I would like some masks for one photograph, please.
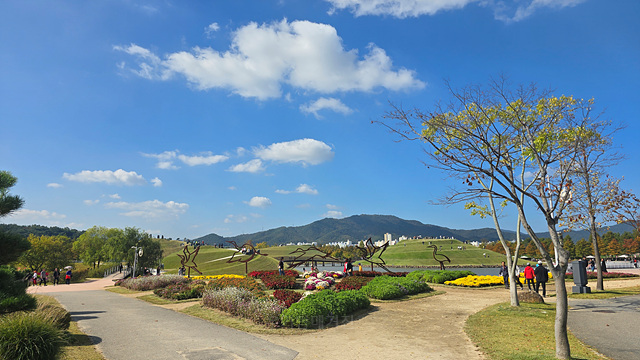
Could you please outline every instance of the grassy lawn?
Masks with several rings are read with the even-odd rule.
[[[611,290],[607,290],[605,285],[605,290],[601,291],[594,291],[593,289],[591,293],[583,294],[577,294],[569,293],[568,296],[569,298],[578,299],[606,299],[618,297],[622,296],[635,295],[640,294],[640,286],[628,287],[615,289]]]
[[[502,303],[487,308],[469,317],[465,326],[465,330],[475,344],[491,359],[537,360],[542,359],[555,359],[555,340],[554,336],[555,304],[523,304],[519,307],[513,307],[508,303]],[[573,359],[608,359],[598,355],[590,348],[578,341],[573,335],[569,334],[569,340]]]
[[[498,265],[504,260],[504,255],[488,250],[465,244],[457,240],[445,240],[419,239],[417,240],[405,240],[393,246],[389,246],[382,256],[388,265],[407,266],[436,266],[440,264],[433,257],[433,249],[428,247],[430,242],[434,245],[438,246],[437,254],[443,254],[451,259],[451,263],[445,262],[445,266],[458,265],[456,266],[472,265],[476,266],[481,265],[487,265],[491,266]],[[464,246],[467,250],[458,250],[458,246]],[[489,257],[483,257],[484,253]]]
[[[205,275],[214,275],[231,274],[246,275],[245,263],[239,262],[228,263],[228,257],[234,255],[234,260],[243,259],[248,259],[247,255],[238,254],[235,250],[223,249],[206,246],[201,248],[195,260],[198,266],[197,268]],[[277,270],[278,261],[274,258],[265,256],[257,255],[248,263],[248,271],[261,270]],[[182,247],[179,250],[166,256],[163,260],[166,272],[176,274],[181,264],[181,260],[177,255],[182,255]],[[196,271],[191,271],[192,276],[200,275]],[[193,251],[192,247],[188,250]]]

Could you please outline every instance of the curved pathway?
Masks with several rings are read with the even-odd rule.
[[[112,279],[108,278],[84,284],[78,284],[29,288],[29,292],[54,296],[71,313],[73,321],[77,321],[81,330],[91,337],[98,348],[108,360],[125,360],[165,360],[186,359],[190,360],[221,359],[294,359],[298,353],[283,346],[279,346],[249,334],[222,326],[193,317],[104,290],[86,289],[112,284]]]

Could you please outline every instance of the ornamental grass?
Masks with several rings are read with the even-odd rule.
[[[179,275],[162,275],[158,276],[143,276],[131,279],[125,279],[121,281],[116,282],[116,285],[124,287],[130,290],[140,291],[153,290],[171,285],[184,284],[189,282],[189,280]]]
[[[250,291],[246,289],[233,287],[228,287],[220,290],[209,290],[204,293],[202,302],[204,306],[221,310],[234,316],[241,317],[266,326],[275,327],[280,324],[280,315],[285,307],[278,300],[266,298],[258,298]]]

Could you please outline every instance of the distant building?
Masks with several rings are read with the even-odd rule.
[[[384,242],[388,242],[392,241],[392,234],[389,233],[385,233],[383,238]]]

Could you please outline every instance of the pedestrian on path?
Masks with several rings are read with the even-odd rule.
[[[285,275],[284,270],[284,266],[283,257],[281,257],[279,262],[278,267],[279,275]]]
[[[41,279],[41,283],[45,285],[43,286],[47,286],[47,272],[43,269],[42,268],[40,275]]]
[[[55,268],[53,274],[53,284],[54,286],[58,284],[59,284],[60,272],[58,268]]]
[[[534,270],[530,265],[528,262],[524,270],[525,282],[527,285],[529,291],[533,291],[532,287],[533,285],[535,290],[535,288],[533,280],[534,278]]]
[[[72,277],[72,273],[71,269],[68,269],[65,275],[65,283],[68,285],[70,285],[70,282]]]
[[[548,270],[543,266],[542,261],[538,261],[537,267],[534,271],[536,279],[536,283],[535,287],[536,293],[539,293],[539,289],[540,285],[542,286],[542,290],[543,292],[542,296],[546,298],[546,283],[548,280]]]
[[[519,285],[521,290],[523,290],[523,285],[520,280],[520,276],[521,270],[520,272],[520,267],[516,265],[515,276],[516,281],[518,285]]]
[[[32,282],[33,286],[36,286],[37,285],[38,275],[37,271],[35,269],[32,275]]]
[[[507,289],[509,289],[509,276],[507,266],[506,266],[504,261],[503,261],[500,268],[499,273],[503,278],[505,287]]]

